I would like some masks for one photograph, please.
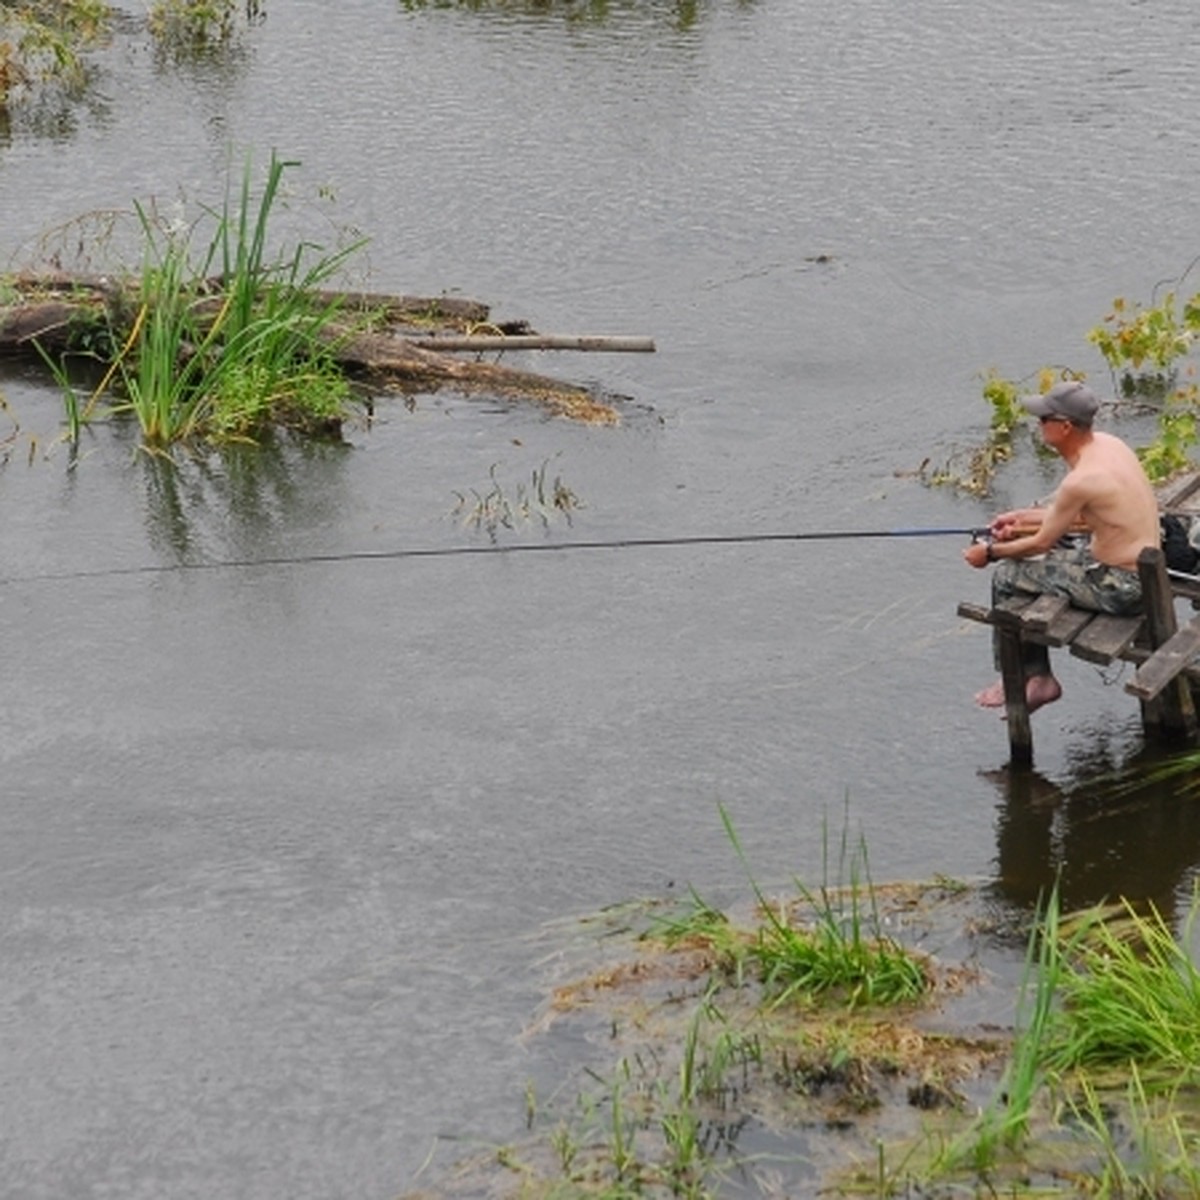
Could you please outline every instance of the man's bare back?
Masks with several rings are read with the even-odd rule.
[[[1078,506],[1078,519],[1091,531],[1091,555],[1102,563],[1136,571],[1138,556],[1143,548],[1159,544],[1160,536],[1158,504],[1143,468],[1135,453],[1120,438],[1096,430],[1082,447],[1055,497],[1069,507]]]

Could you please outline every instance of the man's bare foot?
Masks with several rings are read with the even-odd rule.
[[[1030,713],[1045,705],[1056,701],[1061,697],[1062,689],[1057,679],[1052,675],[1031,676],[1026,681],[1026,700],[1027,708]]]
[[[975,701],[980,707],[993,708],[1003,707],[1005,700],[1003,681],[999,680],[992,685],[976,694]]]
[[[1026,682],[1026,703],[1028,712],[1031,713],[1042,707],[1059,699],[1062,693],[1061,685],[1053,675],[1031,676]],[[975,695],[976,704],[986,708],[1004,708],[1005,700],[1003,681],[999,681]]]

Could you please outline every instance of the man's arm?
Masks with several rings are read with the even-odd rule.
[[[989,527],[994,537],[1006,541],[1017,535],[1016,531],[1023,530],[1027,531],[1040,526],[1047,509],[1039,505],[1031,507],[1007,511],[996,516],[992,521]]]
[[[1012,510],[997,517],[989,527],[994,539],[989,543],[974,543],[963,552],[968,565],[979,568],[1003,558],[1023,558],[1043,553],[1053,547],[1065,533],[1087,529],[1081,515],[1089,497],[1086,486],[1080,487],[1080,480],[1067,477],[1046,507]]]
[[[1018,526],[1012,525],[997,534],[998,540],[992,545],[992,558],[1023,558],[1043,553],[1051,548],[1067,533],[1078,529],[1082,524],[1082,514],[1089,498],[1085,479],[1068,476],[1055,493],[1048,507],[1038,511],[1041,515],[1040,524],[1030,532],[1018,532]]]

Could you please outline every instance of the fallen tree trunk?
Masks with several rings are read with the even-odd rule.
[[[331,332],[331,351],[343,369],[375,379],[402,381],[412,389],[431,390],[448,385],[464,392],[483,392],[521,397],[535,401],[555,414],[592,424],[617,424],[619,417],[614,407],[594,397],[587,389],[546,376],[492,363],[461,360],[426,349],[409,338],[385,332],[354,332],[345,329]]]
[[[337,304],[337,319],[323,334],[329,353],[345,372],[367,378],[373,383],[412,391],[451,387],[465,393],[484,392],[535,401],[558,415],[592,423],[616,424],[617,410],[580,385],[495,362],[455,358],[450,351],[502,351],[510,349],[654,350],[650,339],[634,339],[540,336],[523,322],[511,322],[480,336],[469,331],[488,322],[489,307],[477,301],[451,297],[422,297],[378,293],[321,291],[313,294],[318,303]],[[0,294],[11,298],[0,307],[0,355],[40,358],[38,347],[54,357],[95,345],[99,332],[123,344],[140,304],[136,282],[115,282],[103,276],[17,275],[0,281]],[[221,305],[220,281],[214,280],[199,307],[215,313]]]
[[[64,351],[69,348],[72,324],[80,319],[82,308],[80,304],[57,300],[49,300],[15,307],[0,308],[0,353],[8,355],[36,355],[35,341],[49,351]]]

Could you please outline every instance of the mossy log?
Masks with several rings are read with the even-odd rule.
[[[488,323],[488,305],[464,298],[324,291],[313,294],[318,303],[338,303],[337,320],[324,332],[329,351],[347,374],[408,391],[450,388],[466,394],[483,392],[531,400],[559,415],[594,424],[617,424],[617,411],[582,386],[496,362],[462,358],[428,347],[433,338],[453,336],[455,349],[503,350],[506,334],[519,338],[515,348],[528,348],[535,334],[524,321],[498,326]],[[138,307],[136,282],[116,282],[105,277],[25,274],[0,279],[0,355],[39,359],[38,346],[51,355],[67,354],[97,344],[98,330],[120,343]],[[199,309],[215,312],[221,305],[220,280],[214,280]],[[472,345],[470,331],[484,325],[488,334],[484,345]],[[654,348],[642,338],[636,349]]]

